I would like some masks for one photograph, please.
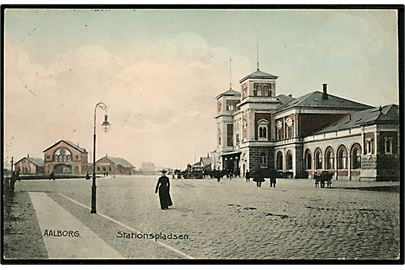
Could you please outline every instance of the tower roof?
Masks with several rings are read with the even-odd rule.
[[[223,92],[216,97],[216,99],[218,99],[223,96],[241,96],[241,93],[232,89],[228,89],[230,90],[227,90]]]
[[[246,76],[242,79],[241,78],[240,83],[248,79],[276,79],[279,77],[275,75],[273,75],[269,73],[264,72],[258,69],[256,71]]]

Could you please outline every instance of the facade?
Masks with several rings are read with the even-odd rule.
[[[20,175],[32,175],[43,174],[44,172],[44,160],[41,158],[34,157],[30,157],[28,154],[27,157],[22,158],[13,165],[15,165],[15,169],[19,174]]]
[[[122,158],[120,158],[105,156],[96,161],[96,173],[101,174],[113,174],[130,175],[134,173],[135,168],[131,163],[126,160]]]
[[[49,174],[53,172],[54,174],[75,175],[85,175],[89,171],[88,162],[88,155],[87,150],[69,141],[61,140],[49,147],[43,151],[44,155],[44,168],[45,174]]]
[[[349,179],[394,180],[399,178],[399,107],[395,105],[388,105],[380,108],[376,108],[329,94],[327,84],[323,84],[322,91],[314,91],[298,98],[284,95],[276,95],[277,91],[276,84],[277,76],[258,70],[240,80],[241,92],[230,89],[217,96],[217,146],[214,152],[215,168],[223,170],[237,170],[243,175],[248,171],[255,173],[260,172],[267,177],[273,169],[296,178],[313,178],[314,174],[326,170],[333,173],[335,179]]]

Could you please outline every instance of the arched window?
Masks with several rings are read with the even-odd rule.
[[[294,122],[291,118],[287,118],[286,120],[287,130],[287,138],[293,138],[294,136]]]
[[[54,152],[53,156],[53,160],[56,161],[70,161],[72,160],[72,156],[71,152],[67,149],[63,147],[61,147]]]
[[[358,144],[354,144],[356,145],[353,145],[351,153],[352,161],[352,169],[360,169],[361,167],[361,146]]]
[[[258,121],[258,131],[259,137],[258,135],[259,140],[267,140],[268,138],[268,126],[269,122],[266,120],[262,119]]]
[[[315,152],[315,169],[322,169],[322,153],[321,149],[318,148]]]
[[[291,151],[288,151],[286,155],[286,166],[287,168],[285,169],[290,170],[294,169],[292,167],[292,160],[293,160]]]
[[[334,152],[332,147],[328,147],[325,152],[325,160],[326,164],[325,168],[329,170],[334,169]]]
[[[283,170],[283,159],[282,152],[278,152],[277,154],[276,163],[276,169],[279,170]]]
[[[282,123],[280,120],[276,122],[276,138],[277,140],[281,140],[282,138]]]
[[[345,146],[343,145],[341,145],[338,150],[337,157],[338,155],[338,169],[347,169],[347,151]]]
[[[311,153],[309,149],[306,150],[305,159],[305,169],[308,170],[312,169],[312,157]]]

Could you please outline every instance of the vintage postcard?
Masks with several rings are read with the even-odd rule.
[[[271,6],[221,7],[109,7],[3,6],[3,184],[2,263],[60,262],[64,260],[91,260],[141,262],[145,260],[187,262],[193,261],[242,260],[293,263],[300,260],[349,263],[353,261],[403,263],[401,247],[401,193],[400,80],[399,52],[404,50],[399,35],[403,22],[403,7],[276,8]]]

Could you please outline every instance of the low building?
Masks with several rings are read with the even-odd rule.
[[[96,161],[96,173],[99,174],[113,174],[130,175],[134,174],[135,167],[132,164],[126,160],[122,158],[114,157],[107,156],[103,157]]]
[[[15,169],[19,174],[20,175],[32,175],[43,174],[44,172],[44,160],[41,158],[34,157],[30,157],[28,154],[27,157],[22,158],[13,165],[15,165]]]
[[[73,175],[85,175],[89,171],[88,164],[88,153],[86,149],[82,148],[78,145],[66,140],[60,140],[54,144],[43,151],[44,155],[44,168],[45,174],[50,174],[52,171],[54,174]]]

